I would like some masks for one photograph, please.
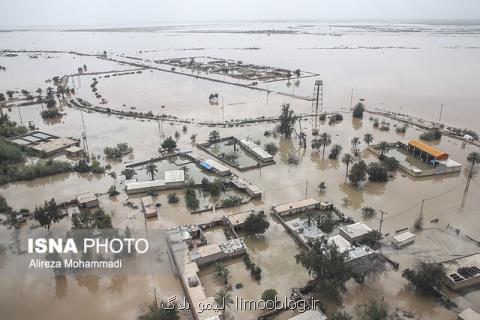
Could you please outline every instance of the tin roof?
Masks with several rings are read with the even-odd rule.
[[[448,157],[448,154],[441,150],[422,142],[418,140],[411,140],[408,144],[430,155],[436,158],[447,157]]]

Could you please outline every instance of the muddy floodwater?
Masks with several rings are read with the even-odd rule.
[[[375,142],[417,139],[422,130],[412,125],[402,134],[395,132],[403,123],[366,112],[363,119],[352,119],[349,108],[363,98],[368,111],[389,110],[480,132],[480,90],[480,26],[422,25],[349,25],[315,23],[307,25],[292,22],[273,25],[267,23],[189,26],[87,30],[36,30],[0,32],[0,50],[15,50],[15,55],[0,52],[0,65],[7,69],[0,72],[0,92],[46,89],[54,76],[70,75],[67,85],[76,91],[68,99],[82,99],[96,106],[127,112],[131,111],[164,115],[162,123],[152,120],[86,111],[64,106],[62,119],[47,122],[40,116],[43,106],[39,104],[18,107],[15,102],[1,110],[13,120],[26,126],[30,120],[40,130],[64,137],[80,138],[85,126],[90,154],[95,154],[103,165],[109,164],[115,174],[68,173],[1,185],[0,192],[13,209],[32,209],[53,197],[58,203],[73,200],[76,195],[89,191],[98,194],[101,206],[112,215],[113,225],[120,228],[145,229],[140,195],[126,195],[125,177],[119,173],[129,164],[158,157],[160,144],[166,137],[173,136],[179,149],[204,158],[213,158],[193,143],[191,137],[196,134],[196,143],[206,142],[212,129],[218,130],[221,137],[233,136],[260,142],[261,146],[272,141],[280,148],[274,158],[276,164],[243,172],[229,166],[231,171],[259,187],[264,196],[237,207],[191,214],[186,207],[183,189],[175,190],[180,202],[169,204],[167,196],[171,191],[160,191],[154,200],[160,204],[158,218],[146,222],[150,231],[180,225],[207,223],[227,215],[252,209],[265,210],[271,226],[262,238],[243,237],[252,261],[263,268],[263,277],[259,282],[252,278],[241,258],[226,261],[234,288],[231,295],[258,300],[265,289],[275,288],[281,296],[290,296],[291,289],[305,286],[310,276],[294,259],[301,249],[280,223],[269,215],[272,205],[313,197],[318,200],[329,200],[342,212],[355,220],[361,220],[361,208],[366,206],[385,211],[382,233],[392,235],[399,229],[412,228],[423,204],[424,230],[417,233],[416,245],[397,251],[386,241],[382,251],[401,265],[399,271],[387,266],[384,271],[366,278],[365,283],[348,282],[342,308],[352,311],[358,303],[384,298],[391,310],[408,310],[418,319],[456,320],[455,310],[448,310],[435,299],[420,295],[409,287],[401,272],[420,260],[441,261],[480,251],[466,236],[479,240],[480,228],[480,182],[475,177],[462,208],[463,193],[468,174],[466,156],[479,147],[445,135],[432,144],[448,153],[451,158],[464,165],[461,173],[415,178],[399,170],[386,182],[367,182],[353,187],[346,178],[346,167],[341,161],[328,159],[329,148],[324,152],[310,148],[314,123],[308,116],[300,122],[307,135],[307,148],[300,147],[295,134],[290,138],[265,134],[279,123],[267,121],[227,125],[232,120],[261,119],[278,116],[283,103],[289,103],[296,113],[306,115],[312,112],[312,102],[302,98],[312,97],[314,80],[324,81],[324,111],[342,113],[343,122],[319,121],[318,130],[330,134],[333,144],[342,145],[342,153],[352,153],[351,139],[371,132]],[[73,277],[55,278],[54,274],[2,277],[2,272],[9,268],[9,257],[0,255],[0,319],[135,319],[153,300],[184,295],[179,279],[165,269],[165,261],[153,266],[153,275],[127,275],[120,277]],[[246,63],[309,71],[320,76],[256,84],[258,90],[150,68],[160,58],[208,56],[242,61]],[[480,311],[480,289],[475,288],[464,292],[444,291],[462,310],[469,307]],[[126,141],[134,152],[117,161],[105,160],[103,149]],[[208,297],[220,288],[213,278],[213,265],[201,269],[199,276]],[[19,237],[33,227],[40,236],[48,233],[30,221],[24,228],[0,231]],[[227,240],[220,227],[206,232],[207,241],[215,243]],[[362,141],[359,147],[359,157],[368,163],[378,160]],[[196,184],[204,177],[214,179],[191,163],[189,170]],[[260,312],[231,310],[236,319],[256,319]],[[167,162],[158,162],[157,178],[177,165]],[[389,132],[373,128],[374,118],[389,123]],[[105,101],[102,105],[92,90],[93,77],[98,80],[97,91]],[[364,223],[377,230],[381,219],[377,217]],[[121,193],[109,198],[107,191],[114,183]],[[145,181],[151,176],[139,167],[137,179]],[[286,319],[295,313],[289,310],[275,319]],[[218,102],[208,99],[211,93],[219,93]],[[67,217],[59,224],[68,228],[71,223]],[[322,193],[317,187],[322,181],[328,186]],[[97,58],[105,50],[111,60]],[[207,122],[222,122],[226,125],[208,126]],[[253,160],[246,155],[241,161],[250,164]],[[88,70],[79,74],[78,68],[84,65]],[[330,312],[339,306],[327,305]],[[66,160],[63,154],[53,158]],[[267,32],[279,29],[286,32]]]

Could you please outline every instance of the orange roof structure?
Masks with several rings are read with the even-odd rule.
[[[437,159],[446,159],[448,158],[448,154],[443,151],[429,145],[418,140],[412,140],[409,142],[409,146],[412,146],[428,154]]]

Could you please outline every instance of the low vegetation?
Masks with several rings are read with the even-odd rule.
[[[133,152],[133,148],[131,147],[126,143],[120,143],[113,147],[108,147],[104,148],[104,152],[106,156],[107,159],[115,160],[119,160],[120,159],[125,155],[129,154]]]
[[[433,128],[419,135],[420,139],[428,141],[438,140],[442,137],[442,133],[440,129],[436,128]]]
[[[437,295],[440,289],[442,284],[442,280],[445,275],[445,271],[442,265],[438,263],[432,262],[420,262],[416,267],[412,269],[408,268],[404,270],[402,276],[408,280],[416,289],[429,294]]]

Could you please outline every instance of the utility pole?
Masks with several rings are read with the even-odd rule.
[[[353,89],[352,87],[351,92],[350,106],[350,110],[352,108],[353,100]]]
[[[426,200],[422,199],[421,207],[419,217],[419,219],[423,219],[423,213],[424,201]]]
[[[439,121],[438,119],[439,126],[440,125],[442,114],[444,105],[442,103],[441,105],[439,117]]]
[[[20,106],[18,106],[19,115],[21,124],[23,125],[23,119],[22,118]]]
[[[383,224],[384,220],[384,214],[388,214],[382,210],[381,211],[381,216],[379,224],[379,229],[377,237],[377,241],[376,242],[378,247],[380,248],[379,242],[381,237]]]
[[[163,121],[160,121],[160,119],[157,119],[158,128],[159,132],[159,136],[162,137],[164,136],[163,127]]]
[[[305,195],[305,199],[307,197],[308,193],[308,179],[306,182]]]
[[[83,130],[82,133],[82,137],[84,153],[84,157],[86,162],[88,163],[89,161],[89,150],[87,138],[87,134],[86,132],[82,109],[80,109],[82,125]]]

